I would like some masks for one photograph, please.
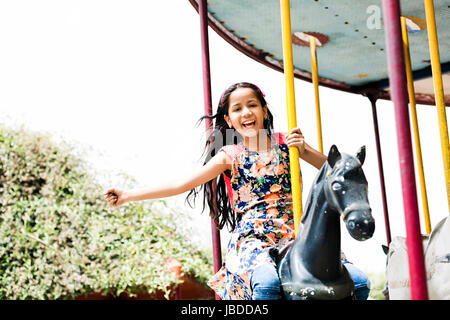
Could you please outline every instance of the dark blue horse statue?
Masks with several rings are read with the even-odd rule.
[[[315,180],[307,201],[302,219],[302,229],[294,241],[281,250],[277,258],[278,271],[285,298],[289,300],[329,300],[352,299],[354,292],[354,284],[348,272],[341,262],[340,216],[342,217],[351,236],[357,240],[363,241],[372,237],[375,227],[374,221],[368,201],[367,190],[367,181],[361,167],[365,158],[365,147],[361,148],[355,156],[340,153],[334,144],[328,153],[328,159],[319,172]]]

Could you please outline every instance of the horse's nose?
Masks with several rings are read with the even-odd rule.
[[[357,240],[362,241],[366,240],[372,237],[375,229],[375,222],[371,214],[371,209],[367,210],[356,210],[351,212],[347,214],[344,220],[348,231],[353,238]]]

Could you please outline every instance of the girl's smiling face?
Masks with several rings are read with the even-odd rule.
[[[239,87],[229,95],[228,111],[228,115],[224,115],[224,118],[230,128],[233,128],[239,132],[242,137],[248,137],[246,138],[257,136],[260,131],[261,130],[265,129],[264,124],[264,120],[266,119],[268,111],[266,106],[262,106],[260,101],[252,88]]]

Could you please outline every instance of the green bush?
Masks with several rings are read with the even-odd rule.
[[[131,203],[119,208],[110,207],[103,198],[103,189],[95,179],[87,164],[74,154],[74,148],[65,143],[55,144],[49,136],[17,130],[0,128],[0,299],[69,299],[92,292],[110,293],[117,295],[126,290],[131,293],[143,290],[149,293],[162,289],[168,296],[171,284],[178,284],[180,280],[163,266],[167,257],[173,257],[182,263],[184,273],[204,284],[212,274],[211,256],[200,250],[189,240],[188,217],[181,212],[175,212],[165,201],[159,200]]]
[[[369,296],[371,299],[378,300],[385,300],[385,298],[383,292],[382,292],[385,286],[385,277],[384,273],[375,273],[371,272],[373,273],[368,273],[368,276],[371,282],[371,288]]]

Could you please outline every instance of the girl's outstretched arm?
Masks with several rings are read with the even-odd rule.
[[[215,178],[226,170],[231,169],[231,164],[227,155],[223,152],[218,152],[209,162],[188,177],[184,179],[161,185],[157,187],[125,191],[112,188],[109,189],[104,192],[104,196],[110,205],[115,206],[119,206],[127,202],[161,198],[168,197],[180,194],[199,186]]]

